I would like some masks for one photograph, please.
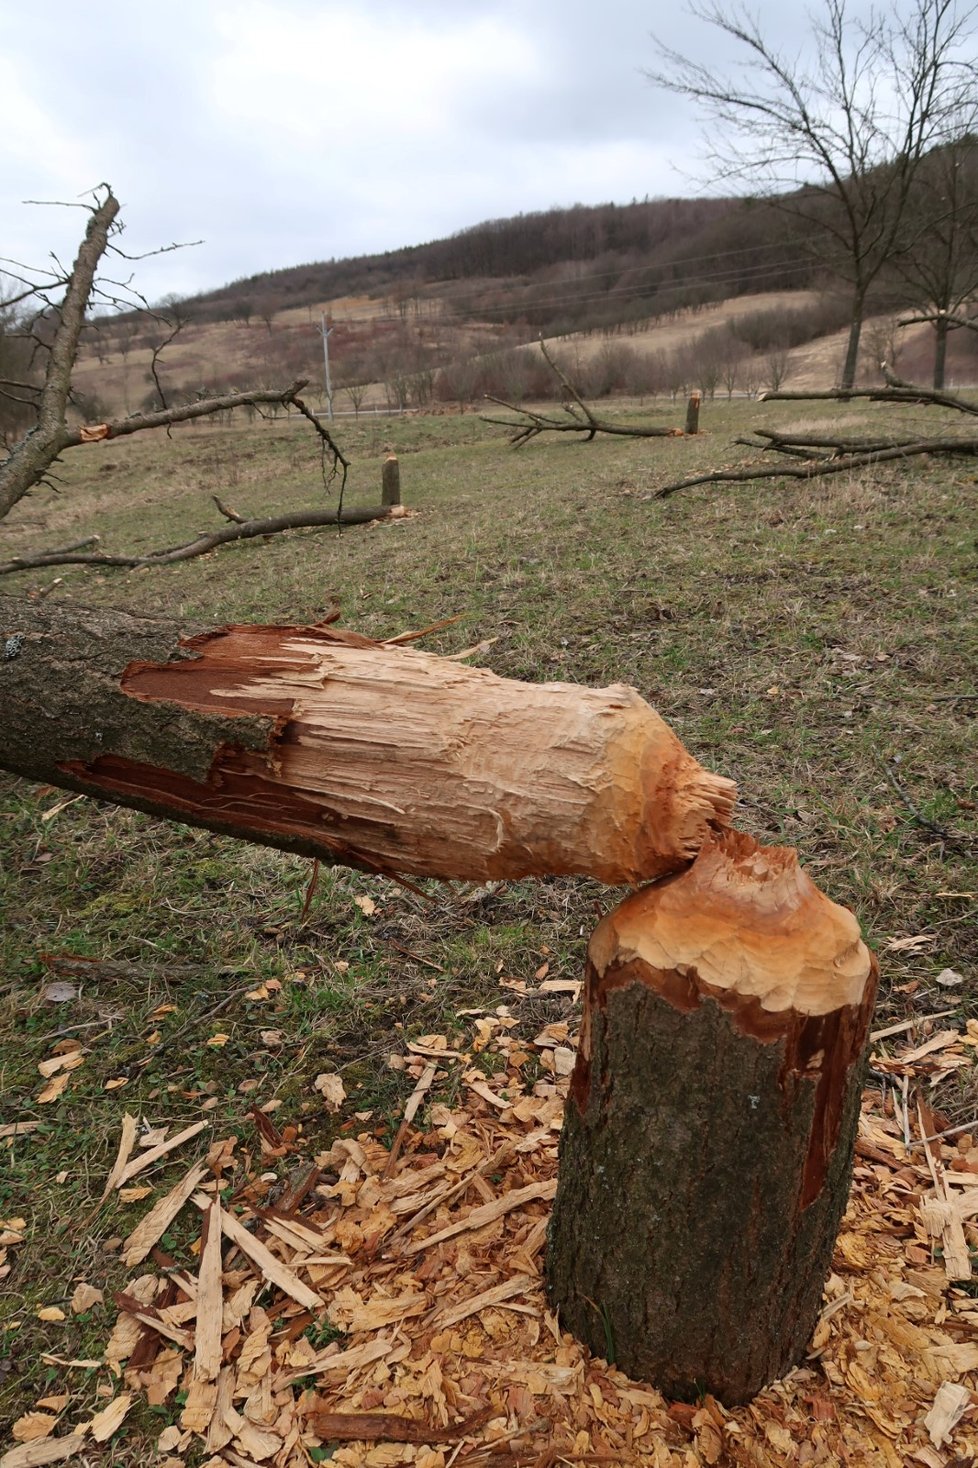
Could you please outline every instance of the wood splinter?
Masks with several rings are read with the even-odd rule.
[[[814,1327],[837,1230],[846,1203],[877,968],[852,914],[825,898],[802,871],[792,850],[760,847],[750,837],[730,831],[710,840],[690,869],[639,891],[603,919],[590,940],[581,1044],[566,1111],[548,1264],[548,1286],[565,1328],[634,1377],[650,1381],[671,1397],[690,1400],[708,1391],[727,1404],[742,1403],[800,1361]]]

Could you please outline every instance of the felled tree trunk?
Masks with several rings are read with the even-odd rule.
[[[735,794],[732,783],[703,769],[653,710],[628,686],[592,690],[575,685],[518,683],[446,659],[322,626],[235,626],[205,631],[117,612],[0,598],[0,768],[267,845],[379,872],[481,880],[537,874],[587,874],[606,882],[634,884],[687,864],[710,830],[727,822]]]
[[[590,941],[584,1022],[562,1136],[560,1172],[548,1257],[548,1286],[564,1327],[631,1375],[652,1382],[669,1396],[690,1400],[707,1391],[729,1404],[741,1403],[799,1362],[813,1329],[839,1223],[847,1201],[862,1068],[877,971],[853,916],[818,893],[790,850],[758,847],[749,837],[729,832],[708,844],[690,869],[634,894],[602,921]]]

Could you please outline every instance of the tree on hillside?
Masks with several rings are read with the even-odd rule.
[[[900,321],[901,327],[928,321],[934,332],[933,387],[941,390],[945,385],[947,345],[950,333],[962,326],[978,327],[968,319],[978,288],[978,138],[969,132],[933,151],[921,168],[912,211],[918,228],[906,247],[896,258],[895,267],[908,288],[915,307],[913,315]]]
[[[855,379],[861,331],[870,290],[904,243],[911,201],[923,161],[930,150],[948,140],[976,85],[966,48],[974,33],[973,10],[959,11],[956,0],[907,0],[890,15],[874,14],[864,23],[848,15],[845,0],[825,0],[811,20],[808,62],[787,57],[767,40],[759,22],[739,8],[716,3],[692,4],[689,12],[738,44],[741,66],[716,70],[657,42],[662,68],[648,74],[655,85],[694,100],[709,127],[708,158],[721,177],[750,185],[805,223],[821,257],[849,284],[851,315],[841,386],[851,387]]]
[[[298,380],[285,387],[228,392],[177,404],[168,401],[157,371],[158,349],[152,357],[153,402],[145,411],[114,421],[75,424],[69,420],[72,408],[77,413],[86,405],[73,388],[72,375],[92,300],[132,311],[132,300],[122,301],[99,284],[98,270],[108,252],[128,258],[114,242],[120,230],[118,202],[107,184],[96,190],[85,233],[72,269],[11,276],[14,285],[0,306],[0,324],[16,322],[10,337],[33,371],[41,363],[44,369],[32,377],[0,332],[0,404],[9,412],[18,411],[29,430],[0,460],[0,521],[35,487],[49,481],[52,470],[68,449],[246,407],[286,405],[301,413],[314,429],[320,443],[324,486],[341,474],[339,504],[335,510],[312,509],[249,521],[217,504],[230,525],[180,545],[136,556],[109,555],[89,548],[97,535],[56,551],[16,557],[0,566],[0,575],[40,565],[80,564],[131,566],[185,560],[232,540],[253,538],[287,529],[344,522],[359,523],[384,515],[380,507],[350,512],[343,510],[342,494],[349,462],[298,394],[304,382]],[[16,321],[12,312],[28,313]]]

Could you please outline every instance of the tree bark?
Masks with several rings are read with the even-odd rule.
[[[852,915],[818,893],[790,850],[759,847],[748,837],[730,831],[709,842],[690,869],[633,895],[601,922],[590,941],[584,1025],[566,1113],[547,1267],[549,1289],[565,1328],[634,1377],[649,1380],[669,1396],[690,1400],[708,1391],[727,1404],[742,1403],[798,1362],[813,1331],[838,1225],[846,1204],[876,968]]]
[[[859,349],[865,311],[865,291],[859,290],[854,297],[847,346],[840,385],[843,390],[853,388],[858,366]]]
[[[942,391],[945,385],[947,346],[949,326],[946,316],[941,315],[934,323],[935,337],[935,351],[933,373],[933,387],[935,391]]]
[[[703,769],[635,690],[619,685],[599,691],[568,684],[523,684],[435,656],[324,626],[233,626],[207,631],[106,610],[0,598],[0,765],[16,773],[243,838],[371,871],[479,880],[548,874],[584,874],[612,884],[637,883],[688,864],[713,826],[726,824],[735,796],[734,784]]]
[[[382,466],[382,494],[381,498],[383,506],[397,505],[401,504],[399,460],[391,450],[387,455]]]

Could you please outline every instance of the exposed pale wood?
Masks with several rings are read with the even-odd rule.
[[[120,1139],[116,1158],[105,1183],[102,1197],[103,1201],[113,1189],[121,1186],[124,1180],[124,1174],[136,1140],[138,1125],[136,1118],[127,1112],[123,1117]]]
[[[431,1063],[424,1070],[408,1100],[385,1167],[382,1176],[386,1179],[393,1172],[409,1127],[415,1116],[423,1098],[430,1087],[437,1073],[437,1064]]]
[[[315,1310],[322,1308],[324,1301],[318,1294],[307,1286],[289,1269],[262,1243],[229,1212],[222,1214],[222,1232],[241,1249],[259,1269],[265,1278],[276,1284],[287,1294],[308,1309]],[[203,1211],[209,1208],[212,1200],[198,1193],[193,1200]]]
[[[222,1275],[222,1210],[217,1200],[213,1200],[204,1212],[197,1294],[195,1309],[196,1317],[194,1371],[196,1377],[207,1381],[217,1379],[222,1363],[222,1322],[223,1300]]]
[[[95,1442],[102,1443],[109,1440],[122,1424],[132,1405],[132,1393],[124,1393],[117,1397],[105,1408],[94,1416],[88,1426],[88,1431]]]
[[[527,1275],[517,1275],[500,1284],[479,1293],[444,1311],[437,1314],[431,1324],[432,1330],[445,1330],[481,1311],[506,1302],[523,1293],[535,1283],[534,1277]]]
[[[312,1375],[326,1375],[337,1371],[345,1374],[386,1357],[394,1344],[390,1338],[382,1336],[357,1346],[330,1354],[325,1353],[293,1374],[285,1377],[281,1385],[289,1385],[296,1381]]]
[[[6,1453],[0,1459],[0,1468],[41,1468],[45,1465],[64,1461],[83,1452],[87,1444],[87,1437],[84,1432],[78,1431],[62,1437],[45,1439],[19,1445]]]
[[[116,1178],[114,1185],[118,1190],[134,1177],[176,1148],[200,1133],[211,1124],[207,1121],[201,1121],[192,1124],[163,1142],[141,1154],[126,1164]]]
[[[938,1146],[925,1141],[924,1152],[934,1185],[936,1197],[922,1201],[920,1211],[922,1220],[930,1235],[942,1239],[944,1268],[947,1279],[955,1281],[972,1279],[971,1257],[963,1226],[963,1218],[966,1206],[953,1199],[950,1194]],[[926,1138],[932,1129],[927,1123],[930,1115],[918,1097],[917,1116],[921,1137]]]
[[[687,865],[711,829],[727,823],[735,796],[733,782],[704,770],[634,688],[519,683],[410,648],[387,646],[327,627],[230,627],[195,635],[174,624],[109,612],[0,598],[0,623],[15,653],[0,665],[0,765],[18,773],[249,839],[375,871],[488,881],[529,875],[582,874],[613,884],[634,884]]]
[[[963,1384],[946,1382],[939,1388],[932,1406],[924,1419],[924,1423],[935,1447],[940,1447],[948,1440],[957,1424],[972,1403],[972,1394],[969,1388]]]
[[[129,1268],[144,1260],[207,1174],[206,1163],[198,1162],[170,1191],[157,1201],[124,1242],[122,1249],[122,1259]]]
[[[790,848],[761,848],[749,837],[730,831],[724,839],[709,844],[685,878],[663,883],[627,899],[597,927],[590,944],[590,960],[601,978],[611,965],[638,959],[652,971],[673,972],[694,971],[701,984],[742,1001],[756,1000],[761,1010],[774,1014],[791,1010],[802,1016],[819,1016],[862,1001],[871,961],[854,915],[819,893]]]
[[[402,1251],[403,1255],[409,1256],[428,1249],[462,1233],[479,1229],[529,1202],[552,1199],[556,1191],[556,1180],[549,1180],[517,1189],[471,1210],[464,1218],[427,1237],[408,1244]]]

